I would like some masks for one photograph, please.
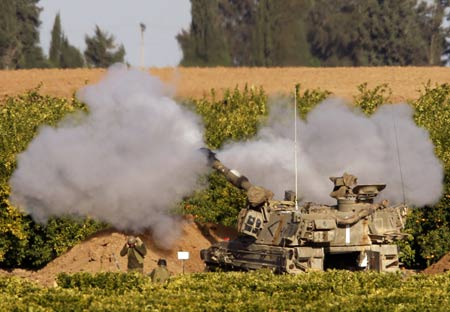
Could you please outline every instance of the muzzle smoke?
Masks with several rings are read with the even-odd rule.
[[[202,126],[197,116],[181,107],[171,99],[170,92],[158,79],[138,70],[129,70],[123,65],[115,65],[109,69],[104,79],[96,84],[85,87],[78,92],[77,97],[89,106],[90,114],[86,116],[73,116],[60,123],[57,128],[45,127],[41,128],[38,135],[18,158],[18,167],[10,181],[12,189],[11,201],[26,210],[39,222],[44,222],[51,216],[72,215],[89,216],[109,223],[120,229],[136,231],[151,228],[156,239],[163,246],[171,243],[176,237],[177,226],[167,212],[177,202],[195,187],[198,175],[207,172],[206,159],[198,150],[202,144]]]
[[[434,203],[439,200],[442,192],[443,171],[441,163],[434,154],[434,148],[426,130],[417,127],[412,118],[413,111],[407,104],[385,105],[379,108],[375,114],[369,118],[340,101],[335,99],[330,99],[320,104],[309,114],[306,123],[297,118],[298,184],[299,198],[305,201],[334,204],[335,200],[328,196],[333,186],[329,176],[341,176],[345,172],[357,175],[359,184],[387,184],[386,189],[378,196],[394,203],[406,202],[412,205],[421,206]],[[295,190],[294,135],[294,116],[293,111],[278,103],[273,105],[268,125],[261,129],[257,138],[248,142],[230,144],[218,153],[218,158],[230,167],[235,168],[248,177],[252,183],[263,186],[273,191],[277,198],[283,198],[285,190]]]

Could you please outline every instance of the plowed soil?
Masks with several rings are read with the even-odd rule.
[[[357,86],[367,82],[370,89],[386,82],[392,90],[391,100],[395,103],[418,98],[424,85],[429,82],[433,86],[437,84],[450,83],[450,67],[387,67],[353,68],[300,68],[154,68],[148,70],[165,82],[169,82],[176,86],[176,96],[183,98],[200,98],[214,88],[219,95],[225,88],[243,87],[245,85],[258,87],[262,86],[268,95],[293,93],[295,84],[300,83],[303,89],[319,89],[331,91],[335,96],[349,99],[358,94]],[[53,285],[57,274],[61,272],[79,272],[126,271],[126,259],[119,256],[120,250],[125,242],[126,234],[110,229],[95,235],[73,248],[38,271],[15,270],[11,272],[0,270],[0,274],[12,274],[29,278],[48,286]],[[72,97],[81,86],[99,81],[106,71],[102,69],[85,69],[55,70],[34,70],[0,71],[0,100],[5,97],[20,94],[40,86],[40,93],[61,97]],[[209,246],[214,242],[234,237],[235,233],[232,229],[209,224],[200,225],[191,220],[185,220],[179,225],[183,227],[183,234],[174,246],[169,250],[158,249],[149,233],[142,233],[141,237],[148,248],[148,254],[145,260],[145,273],[150,272],[159,258],[166,258],[170,272],[178,274],[183,272],[183,263],[177,259],[177,251],[190,251],[190,259],[184,262],[184,273],[203,271],[204,267],[199,255],[200,250]],[[440,273],[450,269],[450,253],[423,272],[427,273]]]

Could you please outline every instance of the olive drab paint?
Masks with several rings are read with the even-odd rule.
[[[248,206],[241,209],[238,218],[238,228],[239,236],[235,240],[219,242],[207,249],[201,250],[201,257],[210,271],[219,268],[226,270],[249,270],[263,268],[268,268],[280,273],[297,273],[314,270],[320,271],[330,268],[358,270],[374,270],[382,273],[399,270],[399,259],[398,248],[395,242],[405,238],[406,234],[401,232],[404,226],[403,219],[406,215],[408,208],[405,204],[390,206],[388,201],[374,203],[374,199],[386,186],[382,184],[368,185],[358,185],[356,176],[345,173],[340,177],[331,177],[334,186],[330,195],[337,200],[336,205],[327,205],[312,203],[306,203],[296,209],[296,198],[288,191],[286,200],[273,200],[273,193],[259,186],[253,186],[245,176],[241,175],[235,170],[231,170],[221,163],[210,150],[205,149],[211,167],[224,175],[228,181],[237,187],[247,191],[248,197]]]

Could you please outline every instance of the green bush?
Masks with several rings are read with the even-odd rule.
[[[0,277],[0,310],[5,311],[170,311],[359,311],[446,311],[450,303],[450,273],[428,276],[422,274],[407,276],[400,273],[388,273],[336,271],[318,272],[296,275],[276,275],[266,270],[252,272],[200,273],[175,276],[165,285],[153,284],[147,276],[136,274],[110,273],[100,273],[92,275],[86,273],[60,274],[57,279],[59,287],[53,288],[42,288],[33,283],[13,277]]]
[[[257,132],[258,127],[268,114],[267,103],[267,97],[262,89],[248,88],[247,84],[241,92],[237,86],[234,90],[225,89],[223,99],[216,99],[216,95],[214,90],[211,91],[211,95],[198,100],[193,100],[196,111],[202,118],[205,126],[205,142],[207,146],[214,149],[219,149],[226,141],[238,141],[247,139],[253,137]]]
[[[6,98],[4,103],[0,104],[0,131],[1,135],[0,156],[0,267],[16,267],[37,268],[44,265],[90,234],[105,226],[88,219],[84,220],[73,220],[69,218],[52,219],[44,226],[37,224],[28,216],[10,204],[9,199],[10,189],[8,181],[16,167],[16,156],[25,150],[31,140],[37,135],[40,126],[45,125],[56,126],[58,122],[68,114],[76,112],[87,113],[87,106],[74,99],[67,99],[43,96],[36,89],[19,96]]]
[[[297,84],[295,89],[298,115],[304,120],[309,112],[317,105],[321,102],[328,98],[332,93],[326,90],[314,89],[307,89],[301,92],[301,85]]]
[[[357,86],[359,94],[354,96],[353,100],[355,106],[360,107],[363,112],[367,115],[372,115],[376,110],[380,106],[384,104],[390,103],[390,98],[392,94],[392,91],[387,84],[376,85],[373,89],[368,88],[368,84],[367,82]]]

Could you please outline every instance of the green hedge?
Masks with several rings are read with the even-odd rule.
[[[399,273],[386,273],[337,271],[319,272],[297,275],[274,275],[268,271],[257,271],[248,273],[237,272],[219,273],[203,273],[175,276],[166,285],[152,284],[148,277],[136,274],[113,273],[58,275],[58,288],[41,288],[34,283],[16,278],[0,277],[0,310],[5,311],[447,311],[450,304],[450,273],[428,276],[420,274],[409,276]]]

